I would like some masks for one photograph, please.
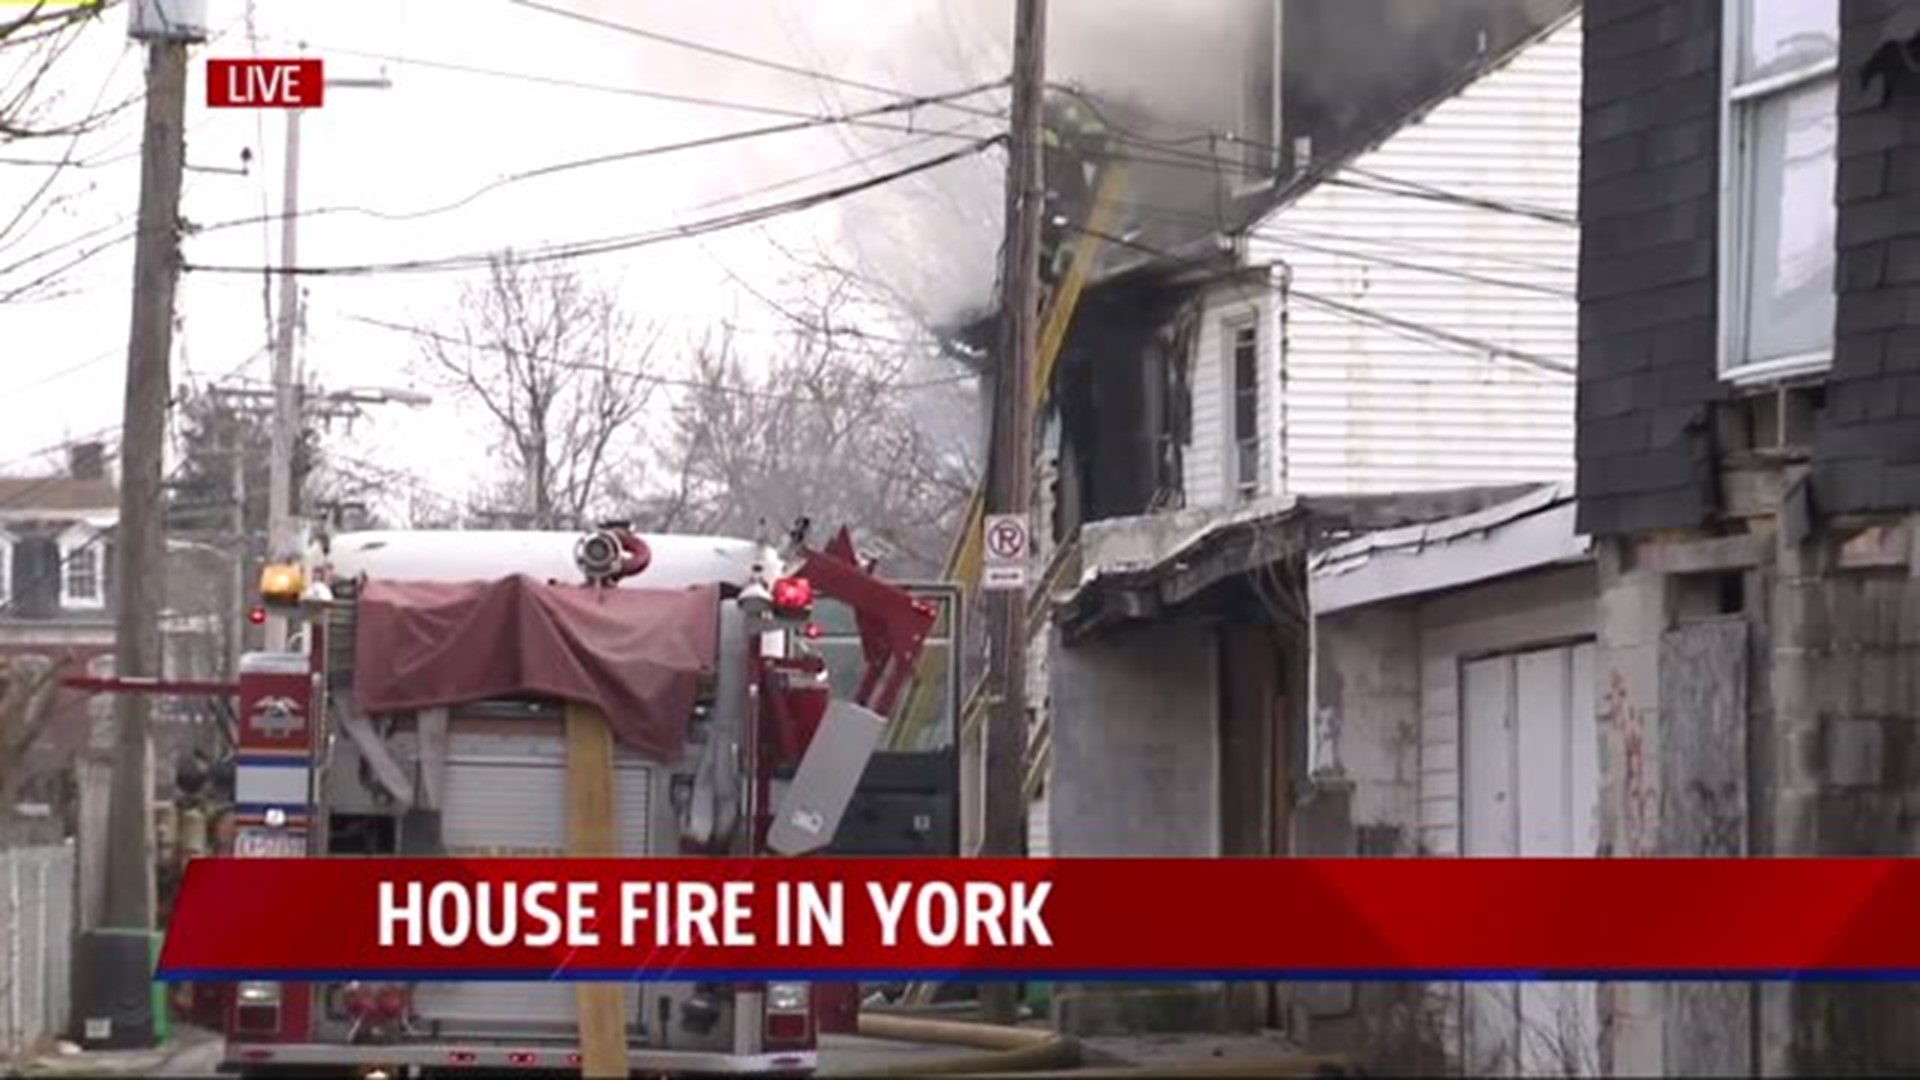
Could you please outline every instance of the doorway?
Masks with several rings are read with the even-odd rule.
[[[1469,857],[1593,857],[1598,853],[1599,739],[1594,700],[1593,644],[1581,642],[1464,661],[1460,664],[1462,853]],[[1595,986],[1590,983],[1482,983],[1468,986],[1462,996],[1462,1042],[1468,1072],[1493,1075],[1594,1075],[1598,1070],[1598,1016]]]

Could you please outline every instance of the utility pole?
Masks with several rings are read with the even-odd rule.
[[[164,509],[161,505],[175,297],[179,267],[179,205],[184,165],[184,121],[189,35],[163,33],[150,40],[130,334],[121,448],[120,508],[116,533],[117,565],[115,672],[116,677],[162,677],[160,620],[165,572]],[[103,921],[106,928],[150,933],[155,913],[148,695],[123,693],[114,697],[116,736],[109,813]],[[143,982],[149,977],[144,963],[135,971],[119,973]]]
[[[298,327],[299,281],[289,270],[297,265],[299,152],[302,109],[295,108],[287,113],[280,251],[279,308],[272,371],[274,402],[270,457],[268,525],[270,559],[282,559],[292,554],[293,456],[301,425],[294,353]],[[285,616],[272,611],[266,625],[266,650],[277,651],[286,649],[289,625]]]
[[[299,499],[294,487],[293,466],[298,442],[304,432],[303,393],[305,385],[294,359],[300,318],[300,290],[297,276],[289,271],[297,265],[301,118],[306,110],[297,108],[287,112],[280,253],[279,309],[274,346],[272,380],[274,403],[269,478],[268,534],[270,559],[282,559],[297,555],[294,522]],[[289,633],[288,619],[273,611],[266,622],[265,648],[269,651],[285,650]],[[347,88],[388,89],[392,83],[383,75],[377,78],[330,78],[323,80],[326,89]]]
[[[989,513],[1030,516],[1033,419],[1031,390],[1041,298],[1038,260],[1044,196],[1041,160],[1041,126],[1047,10],[1045,0],[1017,0],[1001,314],[1000,357],[988,504]],[[987,726],[983,854],[1005,858],[1025,855],[1024,761],[1028,734],[1026,690],[1026,596],[1024,590],[990,592],[988,607],[991,635],[988,693],[992,703]],[[1010,983],[982,986],[982,1004],[990,1022],[1011,1023],[1017,1006]]]

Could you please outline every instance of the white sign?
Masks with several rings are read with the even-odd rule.
[[[1025,590],[1028,586],[1028,575],[1031,552],[1028,522],[1023,514],[988,515],[984,520],[982,588],[989,590]]]

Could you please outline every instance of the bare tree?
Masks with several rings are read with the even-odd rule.
[[[33,775],[28,759],[31,751],[58,714],[53,704],[62,667],[43,656],[20,656],[0,663],[0,819],[11,815],[17,798]]]
[[[733,333],[718,332],[695,349],[690,389],[676,402],[662,455],[671,469],[667,487],[648,500],[650,523],[661,529],[750,534],[763,524],[784,525],[803,514],[827,528],[851,525],[866,550],[883,557],[894,574],[937,574],[973,485],[976,458],[964,439],[941,435],[942,422],[972,410],[974,393],[967,380],[932,350],[856,330],[841,313],[852,302],[841,279],[814,304],[788,313],[795,325],[787,347],[761,363],[748,363]]]
[[[0,212],[0,303],[49,299],[60,294],[60,286],[69,271],[132,237],[124,219],[29,249],[28,240],[41,234],[41,227],[64,213],[88,189],[63,186],[62,179],[74,171],[95,164],[82,154],[84,138],[101,130],[140,99],[137,92],[111,102],[112,75],[93,94],[71,94],[60,84],[69,71],[75,49],[88,31],[99,32],[100,16],[113,0],[84,0],[80,3],[34,0],[0,16],[0,168],[14,174],[40,174],[29,180],[24,197]]]
[[[501,519],[531,528],[576,527],[607,507],[602,484],[650,400],[655,383],[647,371],[658,333],[636,327],[611,291],[591,285],[567,264],[528,266],[509,253],[492,260],[485,284],[464,290],[460,320],[451,332],[421,331],[418,336],[425,364],[453,393],[485,411],[512,472],[501,482],[497,510]]]

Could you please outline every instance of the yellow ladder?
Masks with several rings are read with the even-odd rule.
[[[1125,166],[1116,162],[1106,168],[1082,233],[1071,241],[1073,253],[1067,269],[1049,301],[1036,353],[1029,398],[1035,417],[1040,415],[1077,305],[1105,247],[1105,241],[1127,185]],[[986,477],[982,477],[972,493],[963,523],[948,556],[944,579],[960,586],[962,596],[971,600],[978,588],[982,567]],[[938,698],[921,683],[916,683],[900,721],[889,734],[889,745],[897,749],[912,746],[937,716]],[[978,684],[969,693],[963,717],[976,711],[985,701]],[[958,730],[965,730],[964,718]],[[959,643],[955,643],[957,663]]]

